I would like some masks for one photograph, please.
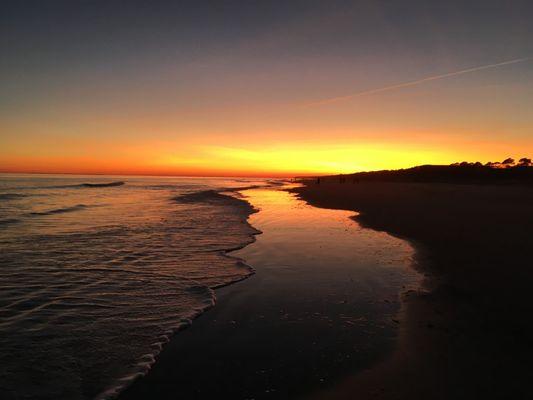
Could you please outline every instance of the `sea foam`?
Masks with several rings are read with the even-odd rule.
[[[24,397],[61,400],[68,399],[110,398],[151,368],[163,346],[174,333],[190,325],[193,319],[214,305],[216,300],[213,289],[246,278],[254,270],[242,261],[229,255],[228,251],[250,244],[258,232],[245,222],[253,209],[246,201],[221,193],[231,188],[226,182],[182,180],[163,181],[155,179],[129,183],[118,190],[109,190],[108,186],[91,187],[89,191],[79,190],[81,184],[67,180],[41,181],[10,183],[25,195],[8,199],[0,205],[0,248],[0,301],[2,305],[0,331],[3,400]]]

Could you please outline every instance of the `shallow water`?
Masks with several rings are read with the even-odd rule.
[[[283,364],[289,377],[274,373],[271,379],[266,380],[264,390],[252,395],[256,398],[269,397],[276,398],[277,393],[288,391],[291,397],[306,393],[311,387],[332,384],[344,375],[366,368],[383,357],[393,348],[397,335],[397,322],[401,292],[419,287],[422,278],[413,268],[414,249],[409,243],[385,233],[361,227],[354,219],[357,214],[353,212],[312,207],[286,191],[266,188],[242,191],[244,198],[261,211],[250,216],[249,223],[263,232],[254,243],[231,254],[241,257],[256,268],[257,274],[243,284],[243,288],[251,284],[261,287],[248,296],[249,303],[258,305],[258,317],[252,323],[268,340],[257,355],[266,359],[261,368],[268,366],[273,370]],[[247,351],[249,358],[254,352],[253,348]]]
[[[308,279],[316,283],[318,275],[326,278],[330,271],[335,271],[336,275],[329,278],[336,282],[344,275],[351,286],[357,286],[355,291],[359,296],[368,295],[377,300],[376,295],[396,301],[400,290],[405,286],[418,286],[420,275],[412,268],[414,251],[409,243],[385,233],[361,227],[355,220],[357,213],[349,211],[324,209],[311,206],[287,191],[274,188],[258,189],[241,191],[244,199],[251,203],[259,212],[250,216],[249,221],[252,225],[263,232],[252,245],[232,253],[263,269],[274,269],[276,273],[301,274],[298,281],[305,288],[308,284]]]
[[[260,211],[250,216],[249,223],[263,232],[255,242],[231,254],[245,259],[257,271],[250,279],[217,290],[217,306],[195,321],[190,328],[178,334],[165,349],[151,372],[124,393],[123,400],[148,398],[171,399],[178,397],[194,399],[228,398],[233,399],[261,399],[300,398],[336,382],[344,376],[367,368],[387,355],[393,348],[398,331],[395,319],[400,308],[399,293],[418,286],[421,277],[412,269],[413,248],[407,243],[384,233],[362,228],[352,217],[356,213],[311,207],[288,192],[271,188],[240,191],[241,195]]]
[[[136,375],[147,371],[161,347],[174,331],[188,324],[192,318],[215,303],[212,288],[242,279],[251,273],[251,269],[234,258],[226,257],[224,251],[248,244],[257,232],[245,222],[252,209],[246,202],[218,194],[213,190],[247,186],[264,182],[228,179],[32,176],[0,175],[0,366],[0,398],[86,399],[101,395],[105,396],[118,390]],[[126,184],[107,187],[82,185],[88,183],[99,185],[124,180]]]

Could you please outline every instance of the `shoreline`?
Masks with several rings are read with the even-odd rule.
[[[286,243],[287,236],[279,236],[279,228],[288,226],[286,219],[276,220],[275,214],[280,208],[276,205],[264,208],[260,204],[261,213],[255,214],[250,224],[264,232],[254,246],[245,248],[236,255],[255,267],[258,273],[241,282],[216,290],[217,304],[167,344],[150,373],[135,382],[120,395],[119,399],[173,398],[178,394],[190,399],[203,399],[218,396],[239,399],[256,398],[305,398],[335,384],[355,371],[360,371],[384,359],[392,351],[397,332],[395,320],[400,304],[397,299],[404,273],[398,266],[397,257],[411,253],[410,246],[385,234],[364,229],[350,220],[351,212],[321,210],[309,206],[299,211],[310,217],[316,214],[331,227],[318,232],[319,238],[315,237],[316,226],[311,219],[294,216],[294,204],[287,205],[286,211],[299,224],[287,227],[290,238],[303,228],[309,229],[302,237],[317,243],[343,241],[342,249],[352,249],[352,254],[341,251],[337,254],[317,250],[318,260],[309,254],[309,242]],[[267,190],[263,193],[281,193],[282,197],[294,197],[284,190]],[[390,244],[391,255],[373,254],[387,248]],[[353,254],[362,254],[363,260],[356,264]],[[372,244],[365,258],[365,243]],[[357,237],[359,230],[366,236]]]
[[[357,211],[356,220],[364,226],[389,233],[412,243],[417,251],[417,269],[426,276],[424,284],[430,290],[420,294],[404,294],[400,322],[400,334],[395,351],[383,362],[363,372],[351,376],[333,388],[317,394],[310,399],[352,399],[355,392],[360,399],[455,399],[470,398],[503,399],[511,393],[514,399],[531,398],[533,391],[528,383],[533,376],[528,360],[533,350],[528,338],[533,330],[533,324],[527,319],[533,307],[527,295],[529,284],[533,283],[532,274],[525,266],[530,262],[528,248],[533,248],[533,242],[527,222],[533,215],[530,205],[533,200],[533,188],[526,186],[493,186],[384,182],[341,183],[323,178],[321,184],[309,183],[292,191],[301,199],[316,207]]]
[[[122,394],[138,381],[144,378],[151,370],[158,361],[160,355],[168,344],[179,334],[191,327],[193,323],[216,306],[218,299],[217,292],[222,289],[249,279],[255,274],[254,268],[250,265],[246,263],[245,259],[229,254],[242,249],[252,244],[257,240],[256,236],[263,233],[249,223],[249,216],[258,212],[250,203],[243,199],[226,193],[238,193],[239,190],[245,190],[252,187],[241,188],[213,190],[202,191],[182,196],[185,201],[191,196],[197,196],[212,192],[218,195],[236,202],[238,204],[236,213],[242,216],[240,222],[247,225],[251,232],[246,235],[246,239],[240,245],[218,251],[219,256],[233,261],[235,265],[243,268],[247,270],[247,274],[227,282],[206,287],[211,293],[211,303],[202,309],[197,310],[187,318],[183,319],[180,325],[175,327],[172,331],[167,334],[165,340],[161,341],[158,348],[150,355],[151,361],[143,363],[143,370],[133,370],[127,375],[115,380],[109,387],[105,388],[93,398],[99,400],[116,399],[121,398]]]

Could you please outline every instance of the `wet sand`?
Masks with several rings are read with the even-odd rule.
[[[320,399],[533,399],[532,337],[533,332],[531,288],[533,283],[532,255],[533,243],[533,187],[506,184],[501,186],[379,182],[341,183],[333,179],[322,179],[320,184],[312,183],[295,191],[313,206],[357,211],[361,213],[356,219],[363,226],[385,231],[410,241],[417,250],[418,269],[426,275],[426,293],[405,292],[400,322],[400,333],[394,353],[382,362],[360,373],[354,374],[341,383],[310,397]]]
[[[243,259],[255,268],[256,274],[244,281],[216,290],[217,305],[195,320],[190,327],[179,333],[165,346],[152,370],[123,393],[120,399],[212,399],[306,398],[336,385],[352,374],[378,364],[391,353],[398,338],[399,292],[419,287],[420,277],[411,267],[414,250],[408,243],[384,233],[363,228],[352,219],[354,212],[320,209],[309,206],[285,191],[256,189],[242,192],[260,211],[250,217],[250,223],[263,232],[254,243],[232,254]]]

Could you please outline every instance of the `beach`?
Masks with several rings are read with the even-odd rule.
[[[492,185],[477,185],[436,183],[362,182],[347,180],[340,184],[338,177],[321,178],[320,184],[310,180],[303,186],[293,191],[310,204],[319,207],[358,211],[356,219],[362,226],[386,232],[409,241],[416,250],[416,268],[425,275],[424,292],[403,292],[403,308],[399,319],[400,331],[395,351],[383,361],[361,373],[354,374],[334,387],[316,394],[311,398],[328,399],[370,398],[377,399],[460,399],[465,398],[502,399],[506,398],[525,399],[533,396],[530,383],[533,376],[530,361],[533,349],[530,339],[532,332],[530,289],[533,281],[533,273],[530,268],[533,239],[531,232],[533,190],[531,186],[514,184]]]
[[[2,2],[0,142],[0,400],[533,400],[533,0],[407,1],[378,0],[196,1],[56,1],[28,0]]]
[[[3,175],[0,180],[0,348],[0,399],[32,398],[62,400],[109,398],[150,369],[162,347],[175,332],[190,324],[191,320],[213,306],[215,301],[214,288],[244,279],[252,273],[252,269],[234,258],[226,256],[226,252],[250,244],[258,232],[245,222],[253,210],[246,201],[220,194],[222,190],[265,183],[251,180],[235,179],[153,178],[116,177]]]
[[[34,397],[56,399],[114,398],[125,399],[223,398],[240,399],[476,399],[531,399],[529,358],[533,352],[531,342],[530,260],[533,187],[515,184],[466,184],[365,181],[351,178],[327,177],[295,183],[234,179],[138,178],[117,186],[115,177],[20,177],[6,178],[1,196],[5,223],[1,232],[4,298],[2,398]],[[107,249],[101,254],[92,249]]]
[[[387,234],[362,227],[352,219],[354,212],[316,208],[306,204],[282,188],[269,187],[238,192],[259,211],[249,217],[248,223],[262,232],[252,244],[229,255],[242,259],[254,268],[256,274],[243,281],[216,290],[216,306],[192,322],[191,326],[175,335],[163,349],[149,373],[124,391],[119,399],[172,399],[180,396],[189,399],[229,398],[234,399],[264,399],[307,398],[327,388],[333,388],[354,373],[362,371],[385,360],[394,349],[399,334],[397,320],[401,305],[399,294],[403,291],[418,290],[422,277],[412,269],[414,250],[410,244]]]

